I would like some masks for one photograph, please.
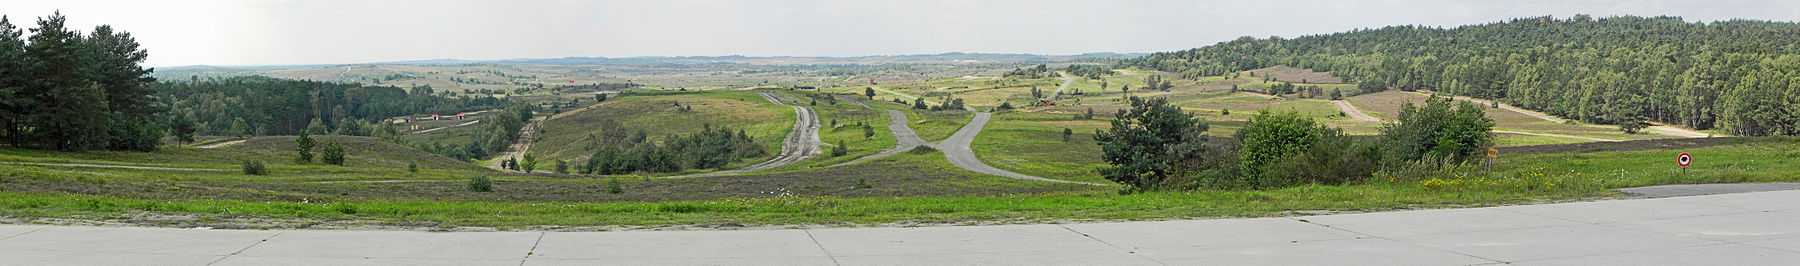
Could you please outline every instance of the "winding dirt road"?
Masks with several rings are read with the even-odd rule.
[[[1366,122],[1380,122],[1380,119],[1369,115],[1365,113],[1350,103],[1343,100],[1333,100],[1332,102],[1339,110],[1347,115],[1354,120]]]
[[[1064,183],[1091,185],[1102,185],[1100,184],[1053,179],[1021,174],[989,166],[978,159],[969,146],[991,118],[992,113],[982,112],[977,114],[971,121],[947,139],[931,146],[942,151],[951,163],[961,168],[979,173],[1024,180]]]
[[[1653,125],[1645,128],[1645,131],[1663,135],[1687,138],[1701,138],[1710,137],[1711,134],[1695,130],[1664,125]],[[1547,121],[1558,123],[1564,123],[1568,120],[1544,113],[1521,108],[1500,102],[1498,106],[1504,110],[1520,113]],[[1453,99],[1472,102],[1486,106],[1491,106],[1494,104],[1490,100],[1475,98],[1464,96],[1454,96]],[[1426,95],[1433,95],[1433,94],[1419,91],[1415,91],[1411,93]]]
[[[816,113],[808,106],[790,105],[795,110],[796,120],[794,127],[784,139],[781,152],[773,159],[742,168],[689,175],[673,176],[665,178],[679,178],[702,177],[734,175],[760,170],[777,168],[795,163],[804,160],[820,153],[820,147],[822,142],[818,133],[821,127]],[[779,105],[788,105],[772,94],[766,92],[761,94],[766,100]]]
[[[1064,72],[1057,72],[1061,77],[1062,83],[1058,86],[1056,90],[1050,97],[1054,100],[1054,98],[1060,97],[1067,88],[1071,86],[1074,81],[1074,76],[1068,73]]]
[[[247,142],[248,139],[240,139],[236,140],[226,141],[204,145],[196,147],[199,149],[215,149],[220,148],[227,147],[240,144]]]
[[[875,154],[863,157],[847,162],[830,166],[835,167],[856,164],[880,159],[888,157],[917,148],[928,143],[918,136],[908,125],[908,119],[905,113],[894,110],[888,110],[890,121],[889,125],[890,131],[896,138],[896,143],[895,147],[879,152]]]

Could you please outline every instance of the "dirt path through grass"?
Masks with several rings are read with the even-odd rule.
[[[1711,136],[1711,134],[1695,130],[1664,125],[1652,125],[1644,129],[1646,131],[1662,135],[1687,138],[1703,138]],[[1565,123],[1569,120],[1544,113],[1517,107],[1509,104],[1499,103],[1498,105],[1501,109],[1518,113],[1556,123]],[[1453,99],[1472,102],[1486,106],[1491,106],[1495,104],[1492,101],[1484,99],[1475,98],[1464,96],[1454,96]],[[1419,91],[1413,91],[1412,93],[1424,95],[1433,95],[1432,93]],[[1619,141],[1617,140],[1607,140],[1610,141]]]
[[[411,133],[412,134],[426,134],[446,129],[467,126],[477,124],[482,121],[478,120],[474,120],[472,121],[466,122],[444,127],[440,127],[422,130]]]
[[[681,178],[719,176],[740,174],[759,170],[777,168],[801,161],[820,153],[820,147],[822,142],[818,133],[821,127],[817,115],[810,107],[790,105],[795,111],[796,123],[783,142],[781,152],[773,159],[738,169],[720,171],[689,175],[666,177],[670,178]],[[760,94],[769,102],[780,105],[788,105],[771,93],[764,92]]]
[[[1380,119],[1369,115],[1363,112],[1347,101],[1341,100],[1333,100],[1332,103],[1337,106],[1339,110],[1347,115],[1354,120],[1368,122],[1380,122]]]
[[[199,146],[196,148],[201,149],[214,149],[232,146],[244,143],[248,141],[248,139],[240,139],[238,140],[234,140],[215,143]]]
[[[1063,93],[1064,90],[1071,86],[1074,81],[1074,77],[1068,73],[1059,71],[1058,73],[1061,77],[1062,82],[1059,85],[1054,93],[1051,97],[1060,97]]]
[[[888,110],[890,121],[889,126],[890,130],[896,139],[896,146],[878,153],[853,160],[852,161],[830,166],[835,167],[855,164],[877,160],[898,154],[928,144],[922,139],[907,125],[909,122],[905,113],[895,110]]]
[[[992,117],[992,113],[982,112],[976,114],[971,121],[947,139],[931,146],[942,151],[951,163],[961,168],[974,172],[1010,178],[1035,181],[1093,185],[1102,185],[1093,183],[1059,180],[1021,174],[989,166],[978,159],[971,149],[970,145]]]

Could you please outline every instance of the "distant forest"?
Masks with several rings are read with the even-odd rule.
[[[1659,122],[1701,129],[1721,129],[1736,135],[1800,135],[1800,42],[1800,23],[1740,20],[1694,23],[1675,17],[1618,17],[1598,18],[1581,15],[1568,18],[1534,17],[1496,23],[1446,28],[1398,26],[1292,38],[1244,38],[1195,49],[1158,53],[1120,62],[1125,66],[1136,66],[1181,73],[1184,79],[1280,65],[1294,66],[1329,72],[1358,83],[1366,92],[1394,88],[1405,90],[1429,89],[1444,93],[1492,99],[1589,123],[1617,124]]]
[[[86,34],[65,27],[65,17],[58,13],[38,19],[29,31],[13,25],[10,19],[0,15],[0,136],[9,146],[73,151],[99,149],[148,151],[156,149],[166,138],[181,142],[193,141],[195,135],[289,135],[305,130],[318,134],[373,135],[377,130],[395,131],[378,123],[384,118],[420,113],[446,113],[507,107],[508,101],[492,97],[452,97],[447,93],[436,93],[428,86],[409,88],[277,79],[264,77],[198,78],[159,82],[150,75],[154,70],[140,66],[148,55],[129,33],[103,25]],[[502,147],[518,129],[497,130],[495,143]]]
[[[453,114],[458,112],[505,107],[506,101],[489,96],[447,98],[445,93],[436,92],[429,86],[420,86],[407,89],[396,87],[278,79],[258,76],[194,79],[186,81],[165,81],[154,85],[158,99],[168,99],[175,121],[192,121],[198,134],[207,135],[292,135],[304,130],[317,120],[325,132],[310,132],[316,134],[345,131],[343,135],[365,135],[384,118],[423,113]]]

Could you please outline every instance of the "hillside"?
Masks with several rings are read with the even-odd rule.
[[[1613,17],[1596,19],[1584,15],[1567,18],[1539,17],[1449,28],[1398,26],[1292,38],[1244,38],[1188,50],[1158,53],[1125,61],[1120,64],[1182,73],[1182,77],[1191,78],[1283,65],[1334,73],[1369,91],[1393,87],[1405,90],[1428,89],[1446,93],[1491,99],[1583,122],[1608,124],[1658,122],[1700,129],[1717,129],[1739,135],[1800,135],[1800,82],[1793,78],[1800,70],[1800,23],[1738,20],[1705,23],[1685,21],[1677,17]]]

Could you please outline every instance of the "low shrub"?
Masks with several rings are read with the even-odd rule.
[[[468,183],[468,190],[475,192],[490,192],[493,190],[493,186],[492,182],[489,177],[484,175],[482,176],[476,176],[471,178]]]
[[[244,174],[249,175],[266,175],[267,171],[265,163],[261,161],[251,160],[244,160],[241,167]]]

